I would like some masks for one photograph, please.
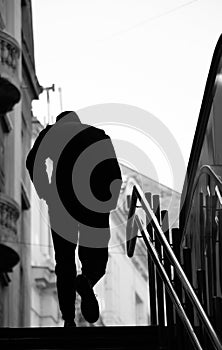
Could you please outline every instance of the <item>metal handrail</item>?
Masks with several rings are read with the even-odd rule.
[[[215,188],[216,193],[220,202],[221,198],[221,196],[220,192],[222,192],[222,179],[216,173],[213,169],[213,167],[221,167],[222,170],[222,166],[217,166],[203,165],[200,169],[200,171],[194,183],[192,194],[189,199],[189,200],[188,204],[192,203],[197,186],[201,177],[206,174],[213,178],[217,184],[217,185]],[[188,226],[189,217],[192,205],[189,205],[188,213],[187,213],[184,226],[182,229],[183,229],[182,240],[186,232],[187,224]],[[183,205],[185,204],[184,202]],[[216,188],[217,186],[217,190]]]
[[[195,347],[195,349],[199,350],[203,350],[196,335],[192,326],[189,320],[179,299],[167,274],[164,267],[160,261],[159,258],[158,254],[154,247],[147,231],[143,226],[143,225],[140,220],[140,219],[136,214],[135,219],[137,224],[140,230],[143,237],[149,253],[152,259],[155,264],[159,274],[164,283],[173,303],[174,303],[176,309],[188,332]]]
[[[135,184],[133,188],[132,197],[127,227],[127,234],[130,238],[130,231],[133,225],[129,224],[129,219],[132,219],[135,214],[135,209],[133,208],[136,204],[136,200],[139,200],[145,212],[150,223],[154,229],[158,239],[164,248],[167,256],[174,268],[181,282],[183,287],[196,310],[211,340],[213,345],[216,350],[222,350],[222,346],[220,341],[209,320],[194,291],[181,266],[169,244],[156,217],[151,208],[143,192],[138,185]],[[149,235],[143,223],[137,216],[136,220],[138,227],[141,231],[145,243],[155,263],[162,278],[165,281],[167,289],[182,321],[186,327],[193,343],[196,349],[202,349],[200,344],[182,306],[174,290],[163,266],[161,263],[157,261],[158,255],[156,250],[154,254],[155,249],[149,237]]]

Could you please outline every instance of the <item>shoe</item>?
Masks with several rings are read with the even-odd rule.
[[[72,328],[76,327],[76,323],[74,321],[70,321],[66,320],[64,322],[64,327],[68,328]]]
[[[92,287],[91,287],[89,282],[87,278],[83,275],[78,275],[76,278],[76,290],[81,297],[81,311],[83,316],[87,322],[91,323],[95,323],[99,318],[99,305],[95,295]]]

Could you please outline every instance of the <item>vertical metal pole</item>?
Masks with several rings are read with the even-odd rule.
[[[61,113],[63,111],[63,107],[62,94],[62,88],[60,87],[58,88],[60,100],[60,107]]]
[[[167,326],[172,326],[173,324],[173,305],[168,293],[165,294],[166,312]],[[162,210],[161,213],[162,225],[162,229],[169,243],[170,243],[169,232],[169,218],[168,211],[166,210]],[[171,282],[172,282],[171,269],[171,265],[168,258],[165,253],[165,250],[163,250],[163,252],[164,266],[167,274]]]
[[[189,281],[192,286],[193,281],[192,274],[192,266],[191,253],[191,249],[187,247],[184,247],[183,250],[184,269],[184,271]],[[193,324],[194,320],[194,316],[193,307],[192,303],[186,294],[185,295],[185,309],[190,320],[191,324]]]
[[[158,322],[159,326],[164,326],[164,300],[163,287],[163,283],[159,275],[157,274],[157,289],[158,309]],[[156,216],[159,223],[161,222],[160,211],[160,200],[159,195],[154,195],[153,198],[153,210]],[[155,238],[155,247],[159,256],[161,263],[162,261],[162,247],[158,239]]]
[[[176,345],[178,349],[183,350],[185,349],[184,342],[184,327],[182,322],[178,314],[176,312],[175,317],[175,324],[176,326],[175,331]],[[172,234],[173,250],[175,255],[179,262],[181,261],[180,254],[181,233],[179,228],[172,228],[171,232]],[[177,294],[182,304],[182,285],[180,280],[174,268],[174,287]]]
[[[147,248],[148,267],[148,271],[149,289],[149,297],[150,311],[150,315],[151,325],[157,325],[157,319],[156,290],[156,280],[155,267]],[[150,236],[150,239],[153,244],[153,230],[152,226],[150,222],[148,222],[147,225],[147,230]],[[152,207],[152,197],[151,193],[145,193],[145,196],[147,200],[151,207]]]
[[[47,99],[47,112],[48,124],[50,124],[50,102],[49,93],[49,89],[46,89]]]
[[[212,299],[213,295],[212,291],[213,291],[212,270],[213,269],[212,262],[212,210],[212,197],[208,195],[206,198],[206,232],[205,230],[206,238],[206,254],[205,259],[206,263],[207,281],[207,293],[208,309],[207,307],[208,313],[208,315],[211,319],[212,315],[213,306],[212,304],[213,300]]]
[[[48,116],[47,114],[48,119],[48,123],[50,123],[50,120],[53,124],[53,118],[51,118],[50,113],[50,99],[49,90],[52,90],[54,93],[55,89],[55,85],[53,83],[51,87],[47,87],[42,90],[45,90],[46,91],[47,97],[47,107],[48,113],[47,111]]]

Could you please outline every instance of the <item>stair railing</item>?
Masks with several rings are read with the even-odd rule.
[[[187,210],[183,214],[183,227],[180,226],[182,236],[181,243],[181,250],[185,251],[188,257],[187,262],[184,267],[185,271],[192,265],[188,274],[189,279],[195,281],[198,295],[203,307],[216,330],[218,334],[221,334],[222,328],[222,299],[220,290],[222,285],[222,268],[220,262],[220,258],[222,243],[222,165],[203,165],[200,169],[193,186],[191,195],[186,199],[186,206]],[[191,250],[195,252],[191,261]]]
[[[186,215],[184,226],[182,230],[185,235],[187,226],[189,219],[190,213],[192,206],[192,202],[198,185],[200,180],[203,175],[208,175],[213,178],[216,184],[217,184],[215,187],[215,191],[218,197],[219,201],[221,201],[222,199],[221,195],[222,189],[222,166],[203,165],[200,169],[199,174],[196,179],[193,187],[192,194],[186,201],[188,208]],[[214,169],[219,167],[221,171],[221,175],[218,175]]]
[[[149,234],[147,229],[147,225],[136,213],[137,203],[138,199],[145,213],[149,224],[151,224],[158,240],[162,246],[168,258],[179,278],[182,285],[198,315],[213,345],[214,349],[218,350],[222,350],[222,345],[203,308],[200,303],[194,290],[169,244],[157,219],[143,192],[139,186],[136,183],[133,187],[126,230],[127,242],[127,253],[129,257],[132,257],[134,252],[137,234],[137,226],[140,231],[148,250],[148,252],[161,278],[165,285],[166,289],[181,320],[187,330],[195,349],[201,350],[203,349],[185,311],[175,290],[160,259],[159,255],[153,244],[152,239]]]

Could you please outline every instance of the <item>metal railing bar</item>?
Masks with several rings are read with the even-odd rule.
[[[207,174],[212,177],[213,177],[217,184],[218,190],[218,192],[222,191],[222,181],[221,177],[216,174],[216,173],[212,168],[212,166],[208,165],[203,165],[200,169],[200,170],[199,174],[194,183],[192,194],[190,199],[189,197],[189,202],[187,203],[192,203],[196,189],[200,179],[202,176]],[[183,235],[185,234],[188,222],[189,216],[192,206],[193,205],[189,205],[189,209],[187,214],[186,217],[185,223],[183,229]],[[184,202],[183,205],[185,204]],[[221,167],[222,169],[222,166]]]
[[[141,222],[139,217],[136,214],[135,219],[137,224],[140,230],[149,253],[154,263],[161,278],[164,283],[166,288],[173,303],[183,323],[187,330],[193,344],[197,350],[203,350],[196,335],[192,326],[189,320],[179,299],[165,270],[165,269],[159,259],[158,253],[157,252],[153,245],[149,236],[149,234],[146,229]]]
[[[219,189],[217,185],[216,184],[215,191],[216,193],[219,201],[222,206],[222,197]]]
[[[207,191],[209,197],[211,195],[210,188],[211,187],[207,186]]]
[[[166,253],[171,263],[174,267],[180,279],[184,289],[185,289],[192,303],[196,308],[198,314],[214,346],[218,350],[222,350],[222,346],[219,339],[212,326],[208,318],[193,289],[182,268],[168,242],[160,226],[158,221],[153,212],[141,189],[136,185],[134,185],[133,190],[137,197],[141,201],[142,206],[145,211],[149,221],[152,225],[157,235],[158,240],[160,241],[166,251]]]
[[[204,165],[200,168],[200,170],[202,173],[206,173],[214,178],[217,183],[218,183],[221,190],[222,190],[222,181],[221,176],[217,175],[215,171],[213,170],[214,169],[212,168],[217,166]],[[221,167],[222,170],[222,166],[218,166],[217,167]]]

